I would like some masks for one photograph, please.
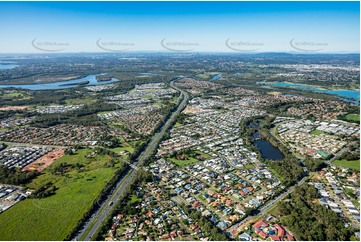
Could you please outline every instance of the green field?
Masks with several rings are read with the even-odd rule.
[[[169,160],[176,164],[176,165],[181,167],[189,165],[195,163],[199,162],[199,160],[191,157],[188,157],[188,160],[182,160],[174,158],[169,158]]]
[[[148,99],[150,99],[154,97],[154,94],[147,94],[142,96],[141,97],[141,98]]]
[[[116,162],[115,167],[108,167],[111,157],[107,156],[94,155],[90,159],[85,156],[91,152],[89,149],[79,150],[76,155],[66,155],[56,161],[39,176],[30,183],[27,187],[35,189],[44,184],[51,182],[58,188],[55,195],[46,198],[38,199],[27,199],[20,202],[0,215],[0,228],[1,226],[0,240],[64,240],[68,234],[72,231],[96,198],[113,175],[117,167],[122,164]],[[84,166],[78,169],[74,168],[68,170],[63,174],[52,174],[49,170],[62,162],[73,164],[79,163]]]
[[[254,165],[252,164],[248,164],[244,166],[246,167],[244,168],[250,169],[254,168]]]
[[[176,164],[176,165],[181,167],[196,163],[200,161],[200,160],[195,157],[202,156],[204,160],[205,159],[209,159],[211,156],[200,151],[196,150],[197,151],[192,151],[188,153],[184,153],[184,155],[189,159],[185,160],[181,160],[176,158],[177,157],[169,158],[170,162],[171,161]]]
[[[124,146],[110,149],[113,151],[118,154],[121,152],[128,151],[129,153],[133,153],[134,152],[134,148],[133,147],[129,145],[130,146]]]
[[[316,129],[312,131],[311,134],[316,135],[324,134],[326,132],[324,132]]]
[[[212,157],[208,154],[204,153],[200,151],[195,151],[194,153],[198,155],[200,155],[206,159],[208,159]]]
[[[15,91],[13,92],[12,92],[4,94],[4,97],[10,98],[14,98],[17,97],[22,96],[22,93]]]
[[[22,100],[29,99],[32,97],[30,96],[24,92],[16,90],[12,90],[14,91],[10,91],[4,92],[0,95],[4,98],[15,100]]]
[[[349,161],[345,160],[335,160],[333,164],[337,166],[339,166],[352,169],[360,171],[360,160],[353,160]]]
[[[358,114],[350,114],[346,115],[346,120],[360,122],[360,115]]]

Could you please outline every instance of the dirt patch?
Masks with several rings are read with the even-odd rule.
[[[204,112],[204,110],[194,106],[187,106],[182,112],[182,113],[187,114],[195,114]]]
[[[275,92],[268,92],[268,94],[273,95],[279,95],[283,93],[279,92],[273,91]]]
[[[4,106],[6,107],[2,107],[1,106],[0,111],[13,111],[20,110],[24,110],[28,108],[27,106]]]
[[[30,164],[23,168],[23,171],[33,171],[35,170],[39,172],[43,171],[44,169],[50,165],[56,160],[64,155],[64,148],[58,148],[53,150],[41,157],[36,160]]]

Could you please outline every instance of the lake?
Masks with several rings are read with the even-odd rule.
[[[264,84],[268,85],[272,87],[291,87],[296,88],[307,91],[317,92],[340,96],[342,98],[350,98],[358,100],[360,100],[360,91],[354,90],[349,90],[339,89],[333,90],[323,89],[306,85],[301,84],[289,83],[278,82],[274,83],[259,82],[256,84]],[[266,87],[268,86],[263,86]]]
[[[96,74],[94,75],[89,75],[85,77],[71,80],[67,81],[63,81],[50,83],[28,84],[10,85],[0,85],[0,88],[18,88],[34,90],[44,90],[61,89],[74,88],[79,86],[77,85],[73,85],[79,83],[81,83],[80,84],[88,81],[89,83],[83,86],[95,85],[99,85],[112,83],[118,81],[118,79],[114,78],[108,81],[100,81],[100,82],[96,80],[96,76],[103,75],[105,74]],[[39,81],[38,79],[34,82]]]

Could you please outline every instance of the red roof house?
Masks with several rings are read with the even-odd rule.
[[[275,228],[276,227],[278,232],[277,236],[282,237],[280,238],[284,237],[285,233],[285,232],[284,228],[280,225],[279,224],[275,224]]]
[[[263,238],[266,238],[268,235],[261,230],[256,230],[256,234],[257,234]]]
[[[254,228],[258,230],[263,227],[268,227],[269,226],[268,223],[267,223],[262,220],[261,220],[257,222],[253,225]]]
[[[295,240],[293,236],[294,235],[288,234],[287,235],[287,241],[294,241]]]
[[[274,241],[281,241],[280,237],[278,236],[270,236],[271,240]]]

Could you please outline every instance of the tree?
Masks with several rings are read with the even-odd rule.
[[[322,160],[316,159],[306,158],[304,161],[305,166],[306,166],[309,171],[318,171],[325,167],[326,167],[326,165]]]

